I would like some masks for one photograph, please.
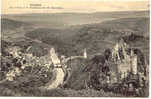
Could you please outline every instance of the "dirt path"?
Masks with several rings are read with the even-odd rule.
[[[47,89],[53,89],[57,88],[60,84],[63,84],[64,77],[65,75],[62,69],[60,68],[55,68],[54,71],[56,75],[55,79],[51,82],[49,83],[51,84],[47,83],[47,87],[46,85]]]

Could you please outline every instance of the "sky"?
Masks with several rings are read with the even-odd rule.
[[[29,13],[57,13],[68,12],[85,13],[100,12],[104,12],[121,11],[138,11],[149,10],[149,0],[3,0],[2,3],[2,14],[12,14]]]

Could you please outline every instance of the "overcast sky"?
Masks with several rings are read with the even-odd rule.
[[[48,13],[71,12],[89,13],[94,12],[100,12],[117,11],[134,11],[149,10],[149,0],[3,0],[2,3],[2,13],[5,14],[11,14],[28,13]],[[30,4],[41,4],[38,9],[33,9],[29,8],[30,6]],[[42,7],[50,7],[49,9],[47,8],[43,9]],[[23,7],[21,8],[15,8],[17,7]]]

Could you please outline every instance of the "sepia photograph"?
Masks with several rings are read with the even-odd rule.
[[[1,0],[1,39],[0,46],[1,44],[0,55],[0,97],[75,97],[129,97],[138,97],[149,98],[149,64],[149,60],[150,24],[150,5],[149,0]]]

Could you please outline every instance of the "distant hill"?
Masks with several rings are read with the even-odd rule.
[[[25,23],[18,21],[5,18],[2,18],[1,21],[1,29],[2,31],[9,30],[13,30],[22,26],[23,25],[25,25]]]
[[[104,26],[102,27],[110,28],[115,30],[119,30],[118,29],[122,31],[123,30],[131,30],[142,34],[139,35],[149,34],[149,17],[137,17],[135,18],[122,18],[115,20],[102,22],[104,23],[100,24]]]
[[[126,33],[127,31],[129,36],[132,32],[134,37],[133,39],[129,39],[129,44],[130,42],[132,46],[137,47],[138,47],[146,53],[146,55],[148,54],[149,50],[149,18],[141,17],[143,18],[125,18],[109,21],[104,22],[100,24],[94,24],[81,26],[81,27],[73,38],[72,40],[73,42],[74,48],[79,49],[87,48],[88,49],[88,53],[94,54],[99,52],[102,53],[105,49],[110,48],[117,43],[120,38],[123,37],[127,37],[127,35]]]
[[[14,20],[6,18],[2,18],[1,21],[1,30],[2,38],[3,40],[7,40],[13,42],[23,40],[25,38],[24,35],[26,32],[31,30],[32,29],[34,28],[31,26],[31,24],[25,22],[19,21]]]
[[[149,12],[147,11],[142,11],[138,12],[108,12],[86,13],[66,13],[44,14],[39,14],[7,15],[3,15],[2,18],[2,31],[5,30],[10,30],[14,32],[9,35],[9,37],[15,37],[14,39],[18,40],[22,38],[26,38],[35,39],[41,41],[46,44],[50,45],[55,46],[57,50],[68,55],[73,55],[80,54],[82,49],[87,48],[88,54],[92,55],[96,53],[102,53],[106,48],[110,48],[112,46],[117,42],[120,37],[124,36],[126,32],[132,32],[137,35],[141,37],[146,39],[137,39],[137,40],[134,44],[138,47],[142,47],[143,46],[142,50],[144,49],[148,50],[148,46],[144,46],[144,42],[148,45],[149,43]],[[22,29],[18,27],[22,27],[24,28],[30,24],[31,29]],[[136,43],[138,41],[140,44]],[[150,51],[145,51],[148,52]]]
[[[25,22],[36,25],[38,27],[53,28],[65,28],[72,25],[77,25],[88,24],[99,23],[104,21],[116,19],[121,18],[144,17],[149,17],[149,11],[134,11],[128,12],[130,11],[126,11],[124,12],[104,12],[88,13],[45,13],[39,14],[41,13],[33,14],[18,14],[10,15],[12,14],[6,15],[2,15],[2,18],[7,18],[20,21]]]
[[[74,55],[73,53],[77,54],[78,53],[80,54],[82,49],[87,48],[87,50],[90,55],[104,52],[105,49],[110,48],[115,44],[116,44],[120,37],[126,36],[126,32],[134,33],[136,36],[140,36],[140,38],[134,41],[132,41],[133,45],[136,45],[136,47],[142,47],[146,49],[146,51],[148,47],[149,46],[144,46],[144,42],[148,45],[149,43],[148,39],[149,31],[149,18],[147,17],[138,17],[136,18],[122,18],[114,20],[108,21],[102,22],[104,23],[91,24],[83,25],[71,26],[70,28],[62,29],[50,29],[44,28],[36,29],[27,33],[26,36],[31,38],[40,40],[44,43],[46,43],[50,45],[53,45],[62,50],[66,50],[65,52],[69,54],[70,55]],[[139,43],[141,44],[134,44],[136,43],[140,42]]]

